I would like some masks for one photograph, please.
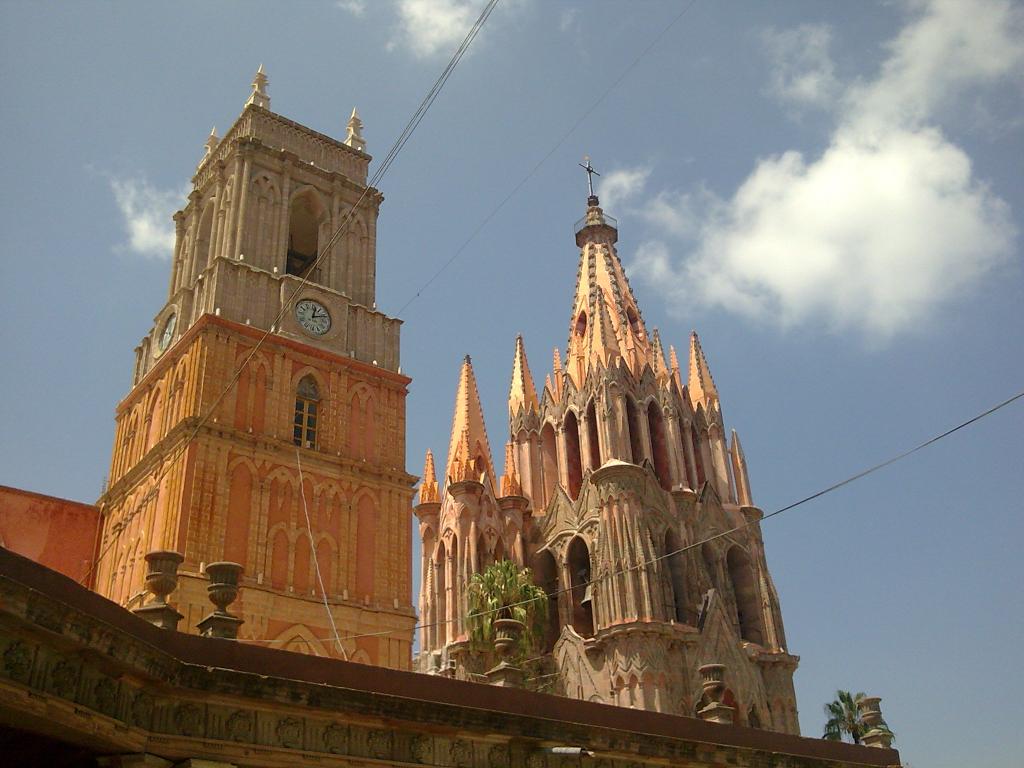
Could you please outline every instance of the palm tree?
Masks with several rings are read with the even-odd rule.
[[[543,637],[547,615],[548,597],[544,589],[534,584],[530,568],[520,569],[512,560],[501,560],[490,565],[483,571],[472,575],[468,588],[468,607],[467,622],[472,643],[479,648],[488,648],[493,644],[495,637],[495,621],[499,619],[514,619],[524,626],[516,656],[525,655],[539,638]]]
[[[824,730],[823,739],[842,741],[844,734],[850,736],[854,744],[860,744],[862,736],[868,729],[862,721],[858,705],[865,695],[862,691],[852,695],[849,691],[837,690],[835,700],[824,705],[824,710],[828,718]]]

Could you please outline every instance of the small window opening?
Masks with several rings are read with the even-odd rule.
[[[295,445],[307,448],[316,448],[317,432],[317,423],[320,397],[317,385],[312,376],[306,376],[299,383],[296,394],[293,428],[293,441]]]

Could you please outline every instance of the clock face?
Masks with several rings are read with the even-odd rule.
[[[158,341],[158,347],[160,352],[165,351],[170,344],[173,338],[176,325],[176,315],[172,314],[167,320]]]
[[[296,304],[295,311],[296,318],[302,327],[308,332],[316,336],[323,336],[331,328],[331,318],[326,308],[318,302],[310,299],[303,299]]]

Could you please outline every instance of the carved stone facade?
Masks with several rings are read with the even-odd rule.
[[[719,397],[698,338],[693,333],[685,380],[672,347],[667,362],[657,330],[649,334],[615,249],[617,226],[592,195],[576,233],[580,262],[565,357],[555,349],[553,369],[538,398],[521,337],[516,340],[509,404],[509,432],[503,477],[496,477],[470,359],[466,358],[461,373],[445,474],[439,488],[429,451],[417,511],[422,541],[421,670],[468,676],[465,584],[491,561],[507,557],[532,568],[535,581],[549,593],[549,628],[542,646],[558,692],[573,698],[691,716],[705,705],[699,668],[712,662],[726,665],[725,705],[735,708],[735,722],[786,733],[799,733],[792,676],[798,661],[787,649],[779,601],[768,570],[759,523],[762,514],[751,499],[745,459],[735,431],[728,445]]]
[[[167,301],[137,349],[132,390],[117,407],[115,440],[108,487],[98,504],[103,519],[94,584],[98,592],[124,605],[138,605],[143,589],[146,551],[175,550],[185,554],[177,600],[189,632],[209,610],[201,565],[226,559],[244,565],[242,597],[235,607],[243,619],[240,638],[309,653],[341,656],[368,663],[408,669],[412,640],[410,503],[414,478],[405,471],[405,402],[409,380],[399,370],[399,321],[375,310],[376,221],[382,194],[366,186],[369,161],[358,116],[353,112],[347,142],[334,140],[271,112],[262,69],[241,115],[221,140],[211,133],[185,208],[174,216],[177,234]],[[322,601],[325,594],[343,640],[338,647]],[[389,633],[345,642],[346,634]]]
[[[326,766],[444,766],[448,768],[568,768],[649,768],[670,765],[704,768],[727,765],[743,768],[845,768],[899,765],[896,750],[805,738],[640,711],[629,711],[544,695],[314,657],[160,629],[56,573],[0,548],[0,725],[8,764],[96,766],[187,766],[269,768],[315,764]]]

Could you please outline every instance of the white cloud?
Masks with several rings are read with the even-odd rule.
[[[397,7],[399,21],[400,39],[392,42],[392,46],[406,45],[416,57],[428,57],[440,52],[452,53],[472,26],[484,4],[483,0],[399,0]]]
[[[143,179],[131,178],[111,178],[109,182],[118,207],[121,213],[128,238],[126,249],[144,256],[165,259],[171,257],[176,239],[172,214],[183,204],[188,190],[159,190]]]
[[[355,16],[360,17],[364,15],[366,10],[366,0],[336,0],[336,5],[340,8],[350,13]]]
[[[832,32],[827,26],[806,24],[790,30],[767,29],[761,34],[772,68],[768,91],[782,100],[794,103],[800,106],[828,106],[833,102],[841,87],[834,73],[834,66],[829,53]]]
[[[565,32],[574,26],[580,14],[580,8],[567,8],[562,10],[559,22],[559,27],[560,31]]]
[[[827,148],[815,159],[794,151],[763,159],[729,199],[703,193],[659,192],[641,209],[663,234],[640,247],[634,267],[641,276],[673,298],[684,297],[752,317],[773,318],[784,325],[817,324],[837,330],[854,330],[881,340],[912,328],[945,304],[961,298],[964,291],[1013,254],[1017,235],[1006,204],[972,173],[970,158],[934,125],[937,110],[967,87],[977,90],[1020,72],[1024,49],[1020,10],[998,0],[914,2],[915,19],[890,43],[888,57],[876,79],[847,86],[839,96],[836,125]],[[670,255],[682,246],[690,252],[682,259]]]
[[[634,168],[611,171],[597,178],[597,188],[603,207],[611,213],[617,207],[627,201],[641,191],[650,173],[650,168]]]

